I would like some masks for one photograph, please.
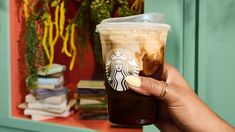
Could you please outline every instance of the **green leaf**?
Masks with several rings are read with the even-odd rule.
[[[49,15],[49,13],[47,12],[45,12],[42,17],[43,20],[46,20]]]
[[[51,3],[51,7],[53,7],[57,6],[58,2],[59,1],[55,0]]]

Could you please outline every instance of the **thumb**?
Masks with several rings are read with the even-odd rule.
[[[161,98],[159,97],[163,95],[162,94],[164,87],[166,87],[164,83],[155,79],[152,78],[132,76],[127,76],[125,79],[129,87],[136,92],[144,95],[149,96],[151,95],[156,97],[159,98]],[[164,100],[168,100],[168,95],[167,97],[168,92],[164,97]]]

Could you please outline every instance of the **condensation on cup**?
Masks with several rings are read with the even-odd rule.
[[[151,77],[160,80],[162,76],[164,63],[164,54],[167,38],[167,34],[170,29],[170,26],[164,23],[164,16],[159,13],[149,13],[147,14],[137,15],[128,17],[112,18],[103,20],[96,28],[97,32],[99,32],[102,47],[102,51],[103,61],[105,72],[105,83],[106,91],[108,102],[108,109],[109,121],[114,124],[127,125],[145,125],[152,124],[156,122],[157,113],[157,104],[158,100],[150,96],[141,95],[129,89],[125,80],[125,77],[129,75]]]

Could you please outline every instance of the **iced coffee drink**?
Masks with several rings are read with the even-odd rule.
[[[129,75],[151,77],[160,80],[163,72],[164,56],[165,44],[166,46],[167,33],[170,27],[168,25],[160,23],[134,22],[116,22],[111,21],[110,23],[106,21],[105,23],[101,23],[97,28],[100,34],[100,39],[102,44],[102,48],[103,60],[105,71],[105,82],[106,90],[108,101],[108,109],[109,119],[112,123],[124,125],[140,125],[151,124],[155,122],[157,117],[156,112],[157,111],[156,104],[157,100],[151,97],[138,94],[129,89],[125,80],[125,77]]]

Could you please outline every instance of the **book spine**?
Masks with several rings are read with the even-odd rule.
[[[44,85],[42,84],[48,85],[46,84],[53,85],[57,85],[63,82],[64,81],[63,77],[59,77],[61,78],[38,78],[37,84],[40,85],[38,84]]]

